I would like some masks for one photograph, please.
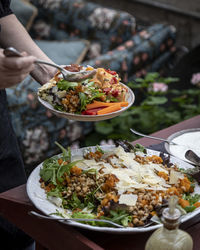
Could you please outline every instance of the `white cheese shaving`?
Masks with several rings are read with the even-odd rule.
[[[133,194],[122,194],[119,199],[119,204],[124,204],[128,206],[135,206],[135,205],[137,201],[138,196]]]
[[[172,184],[176,184],[174,185],[178,184],[179,180],[179,179],[183,179],[184,177],[184,175],[182,173],[178,172],[173,169],[171,169],[169,179],[169,183]]]

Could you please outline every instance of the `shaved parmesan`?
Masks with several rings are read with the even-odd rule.
[[[137,201],[138,196],[133,194],[122,194],[119,199],[119,204],[124,204],[128,206],[135,206],[135,205]]]
[[[175,184],[175,185],[179,183],[179,179],[183,179],[184,177],[184,175],[183,174],[172,169],[171,168],[169,179],[169,183],[171,184]]]

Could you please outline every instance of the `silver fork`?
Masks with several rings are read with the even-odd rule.
[[[118,228],[126,228],[123,226],[108,220],[102,219],[92,219],[76,218],[57,218],[43,215],[38,213],[34,211],[29,211],[28,214],[33,215],[39,218],[40,219],[45,219],[59,221],[63,221],[70,222],[68,221],[87,222],[91,222],[93,221],[98,222],[102,222],[107,223]]]

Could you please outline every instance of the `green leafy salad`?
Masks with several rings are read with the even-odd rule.
[[[200,206],[200,194],[193,194],[194,188],[194,180],[186,174],[179,170],[177,166],[170,163],[163,154],[158,155],[147,155],[144,147],[140,145],[122,147],[125,143],[112,148],[110,151],[103,151],[101,147],[97,146],[92,148],[88,148],[84,151],[83,156],[72,156],[70,148],[66,149],[56,142],[57,146],[61,149],[62,154],[50,158],[44,161],[40,171],[40,181],[41,187],[45,190],[48,200],[64,211],[56,210],[54,214],[64,217],[92,219],[106,219],[126,227],[141,227],[149,224],[153,216],[159,216],[160,211],[167,203],[170,196],[177,195],[179,199],[179,206],[184,213],[191,212]],[[87,223],[94,226],[111,226],[105,222],[93,221]]]

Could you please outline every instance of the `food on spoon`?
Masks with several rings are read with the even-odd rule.
[[[184,213],[191,212],[200,206],[200,194],[194,194],[194,185],[197,185],[194,180],[178,168],[176,164],[165,164],[166,159],[163,154],[157,155],[150,155],[146,153],[146,149],[142,145],[130,146],[126,142],[124,143],[126,151],[120,146],[114,147],[108,151],[103,151],[101,147],[97,146],[94,149],[88,148],[83,152],[83,155],[71,156],[70,149],[66,150],[60,146],[63,152],[63,155],[54,156],[44,162],[40,172],[40,180],[41,186],[46,192],[48,199],[52,201],[51,196],[62,200],[62,205],[63,211],[68,211],[67,215],[73,218],[91,218],[106,219],[122,225],[126,227],[136,227],[147,226],[152,218],[158,217],[158,221],[162,210],[165,207],[170,196],[175,195],[179,198],[179,202],[180,210]],[[107,226],[109,225],[96,222],[91,223],[95,226]]]
[[[71,64],[73,65],[66,66],[65,69],[72,72],[77,72],[77,74],[69,75],[67,77],[68,80],[64,80],[62,74],[59,72],[47,83],[40,88],[39,89],[38,94],[40,98],[49,103],[57,110],[72,113],[86,115],[96,115],[107,114],[119,110],[123,107],[125,107],[129,104],[126,100],[128,91],[126,87],[120,83],[120,77],[115,71],[107,70],[103,68],[99,68],[95,69],[91,66],[85,67],[75,64]]]

